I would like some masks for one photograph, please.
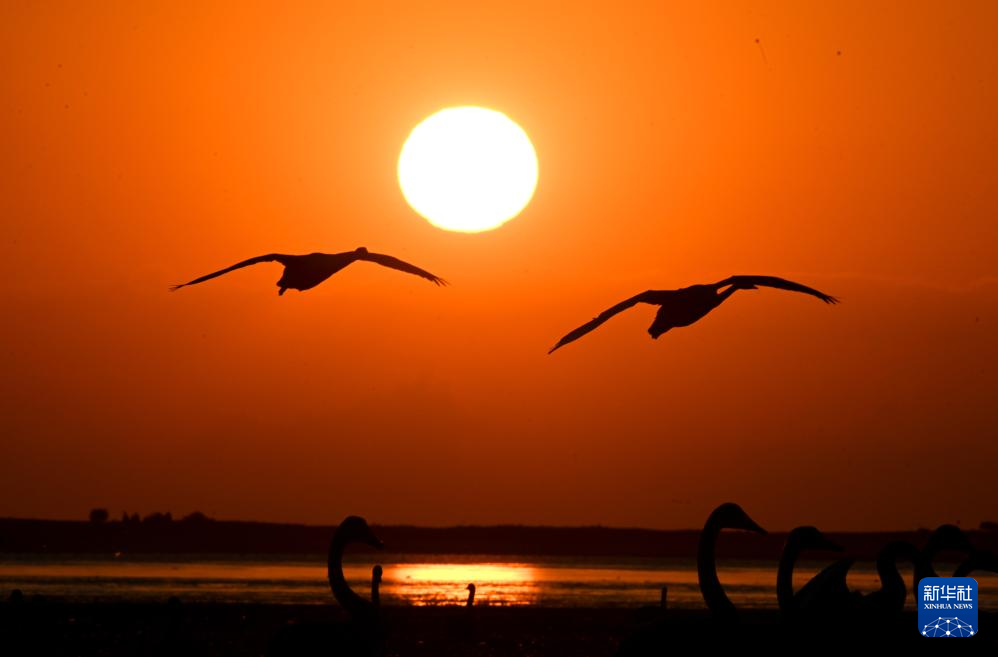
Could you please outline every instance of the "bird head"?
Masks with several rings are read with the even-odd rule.
[[[763,534],[767,534],[766,530],[761,527],[746,514],[739,505],[732,503],[725,503],[716,508],[708,521],[709,524],[712,520],[717,523],[721,527],[732,529],[738,529]]]
[[[365,520],[358,516],[349,516],[340,525],[337,532],[345,537],[347,543],[363,543],[376,548],[383,548],[384,544],[372,531]]]
[[[372,572],[372,580],[379,583],[382,581],[383,571],[382,565],[378,564],[373,567]]]
[[[801,549],[816,550],[825,550],[837,552],[843,552],[843,548],[829,539],[819,530],[812,526],[801,526],[793,529],[788,537],[788,542],[795,540],[799,542]]]
[[[970,543],[965,533],[959,528],[954,525],[948,524],[944,524],[937,528],[930,537],[923,552],[931,558],[939,552],[950,550],[968,553],[973,552],[973,547]]]
[[[360,255],[367,254],[369,253],[366,247],[359,247],[355,249],[355,253]]]

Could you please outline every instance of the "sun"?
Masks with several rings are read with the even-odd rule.
[[[520,213],[531,200],[537,184],[538,164],[535,150],[525,131],[503,113],[482,107],[464,106],[443,109],[426,118],[414,128],[403,145],[398,162],[398,178],[403,195],[410,206],[433,225],[450,231],[479,232],[495,229]]]

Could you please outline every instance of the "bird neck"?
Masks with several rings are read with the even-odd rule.
[[[469,589],[469,594],[466,603],[466,607],[471,607],[474,605],[475,589]]]
[[[931,561],[931,557],[927,554],[916,550],[913,556],[914,565],[913,590],[917,591],[918,582],[922,579],[928,577],[934,577],[938,576],[933,567]]]
[[[923,563],[919,564],[916,559],[916,567],[921,565],[922,571],[922,577],[933,577],[938,576],[934,568],[933,563],[940,553],[951,550],[971,554],[966,545],[966,540],[963,541],[964,545],[960,545],[958,539],[962,536],[962,532],[954,526],[944,526],[939,528],[933,533],[924,549],[919,553]]]
[[[897,567],[898,557],[909,556],[915,551],[913,546],[909,552],[908,546],[900,542],[892,542],[879,552],[876,562],[877,571],[881,582],[881,592],[890,599],[895,607],[903,608],[907,592],[903,579]],[[918,573],[918,564],[916,559],[916,576]]]
[[[708,520],[700,536],[697,561],[699,585],[706,605],[715,616],[726,618],[734,617],[735,608],[726,595],[719,581],[716,571],[716,542],[721,529],[712,515]]]
[[[333,595],[342,607],[355,618],[363,617],[371,615],[374,609],[374,605],[357,594],[350,588],[345,579],[342,567],[342,558],[344,549],[349,541],[338,531],[334,536],[330,545],[327,562],[327,575]]]
[[[787,614],[796,610],[793,587],[793,573],[796,561],[801,551],[801,545],[797,535],[791,532],[780,558],[777,577],[777,590],[778,606],[781,612]]]

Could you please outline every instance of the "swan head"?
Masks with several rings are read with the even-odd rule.
[[[380,549],[384,547],[383,543],[373,532],[368,525],[365,519],[358,516],[350,516],[345,519],[338,528],[337,533],[342,535],[345,543],[362,543]]]
[[[383,571],[382,565],[378,564],[373,567],[372,572],[372,579],[374,583],[379,583],[382,581]]]
[[[793,529],[788,536],[787,542],[796,541],[802,550],[822,550],[838,552],[844,551],[843,548],[829,539],[819,530],[812,526],[801,526]]]
[[[708,525],[712,522],[723,528],[743,530],[766,535],[767,531],[750,518],[744,510],[738,505],[734,503],[725,503],[716,508],[708,520]]]
[[[465,589],[471,592],[475,592],[476,588],[475,584],[473,583],[469,583]]]
[[[967,538],[965,533],[959,528],[954,525],[946,524],[937,528],[930,537],[923,552],[928,555],[933,556],[939,552],[947,550],[959,551],[968,553],[972,553],[974,549]]]
[[[354,253],[358,254],[359,255],[364,255],[369,253],[368,249],[365,247],[359,247],[355,249]]]

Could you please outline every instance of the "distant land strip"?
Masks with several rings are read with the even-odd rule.
[[[326,553],[334,527],[328,526],[213,520],[198,513],[176,521],[164,513],[141,520],[137,517],[110,521],[105,516],[89,521],[73,521],[0,518],[0,554],[65,554],[106,555],[143,554],[318,555]],[[435,527],[373,525],[374,531],[385,543],[385,552],[396,554],[433,554],[681,558],[695,558],[700,530],[656,530],[635,528],[523,526],[516,525]],[[829,532],[828,536],[856,558],[872,559],[888,541],[901,540],[923,547],[931,530],[921,529],[916,531],[868,532]],[[764,536],[733,531],[722,533],[718,545],[718,554],[725,558],[778,559],[787,533],[774,533]],[[975,548],[998,550],[998,525],[984,522],[981,529],[966,532]],[[367,549],[359,546],[355,550],[360,554]]]

